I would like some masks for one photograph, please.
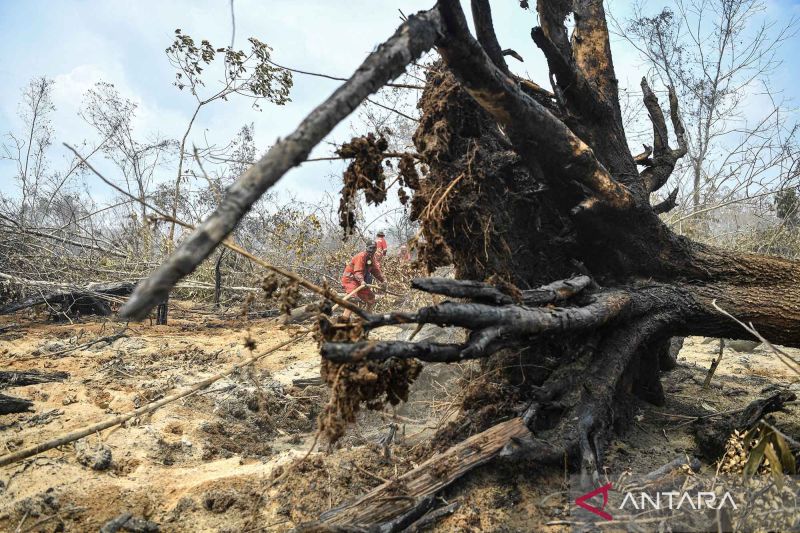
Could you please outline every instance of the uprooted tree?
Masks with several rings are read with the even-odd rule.
[[[640,155],[631,155],[622,120],[603,2],[589,0],[537,2],[540,24],[530,34],[548,62],[553,92],[510,73],[493,29],[488,0],[472,0],[472,14],[477,38],[472,36],[458,1],[441,0],[433,9],[410,17],[387,42],[369,56],[355,74],[235,183],[219,207],[134,294],[121,314],[141,318],[179,279],[193,270],[232,230],[249,207],[292,166],[303,163],[311,148],[372,92],[395,77],[423,53],[434,47],[442,58],[431,66],[419,105],[422,115],[414,140],[418,155],[405,160],[405,183],[414,190],[411,215],[419,219],[425,239],[421,257],[431,267],[453,263],[457,280],[421,279],[415,287],[457,299],[409,313],[399,312],[376,316],[361,312],[363,330],[399,323],[428,323],[466,327],[471,333],[463,345],[416,342],[331,342],[343,337],[329,334],[321,350],[327,365],[390,365],[406,359],[446,362],[483,358],[488,384],[464,404],[463,421],[449,440],[485,429],[510,416],[518,416],[530,432],[524,439],[515,439],[515,452],[544,461],[562,461],[565,454],[590,479],[596,479],[610,431],[624,427],[631,417],[627,408],[633,395],[657,404],[665,401],[658,374],[674,364],[666,351],[671,336],[694,335],[741,338],[748,333],[716,309],[715,304],[748,323],[773,342],[800,347],[800,264],[775,257],[733,253],[694,242],[672,232],[658,216],[674,207],[677,190],[654,206],[649,199],[666,184],[677,162],[687,151],[676,95],[670,88],[666,115],[646,81],[642,82],[644,102],[653,126],[652,148]],[[574,23],[570,37],[565,22],[570,14]],[[676,142],[669,142],[669,122]]]

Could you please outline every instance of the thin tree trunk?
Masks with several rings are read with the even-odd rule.
[[[214,297],[214,307],[219,310],[220,306],[220,302],[222,283],[222,261],[226,250],[222,249],[219,254],[217,260],[215,264],[215,274]]]

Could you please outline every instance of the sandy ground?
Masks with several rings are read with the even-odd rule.
[[[0,531],[95,531],[123,512],[150,521],[164,531],[283,531],[414,467],[413,449],[453,412],[450,403],[457,394],[452,383],[465,369],[434,369],[425,372],[409,404],[393,414],[367,414],[346,436],[336,454],[314,453],[298,473],[304,483],[271,488],[270,482],[292,459],[305,454],[314,439],[316,417],[327,398],[326,387],[294,381],[318,377],[318,356],[315,342],[309,336],[195,394],[169,405],[148,416],[0,469]],[[282,329],[269,320],[226,321],[200,315],[172,320],[171,326],[134,325],[117,341],[71,350],[92,340],[115,332],[118,323],[47,324],[20,317],[4,317],[0,325],[16,322],[20,325],[0,335],[0,370],[68,371],[68,380],[9,389],[2,392],[34,401],[33,412],[0,416],[0,445],[3,454],[131,410],[216,373],[250,356],[245,339],[255,340],[255,354],[291,337],[298,328]],[[762,346],[747,354],[728,347],[709,390],[700,387],[719,346],[717,339],[688,338],[679,357],[680,367],[664,376],[667,406],[640,405],[632,429],[609,446],[608,468],[651,471],[682,454],[695,452],[695,444],[685,418],[739,408],[778,385],[790,386],[794,375]],[[462,504],[456,513],[435,527],[439,531],[499,531],[564,530],[563,473],[527,465],[500,465],[478,471],[447,491],[444,497]],[[408,453],[385,458],[386,450],[374,443],[394,420],[400,427],[397,439]],[[397,329],[381,333],[389,339],[398,336]],[[797,418],[793,410],[777,417]]]

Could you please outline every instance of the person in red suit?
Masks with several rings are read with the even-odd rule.
[[[404,244],[399,247],[398,256],[403,263],[410,263],[412,260],[412,256],[408,249],[408,245]]]
[[[377,231],[375,243],[377,248],[376,255],[377,261],[380,262],[387,255],[388,247],[387,243],[385,239],[385,233],[382,231]]]
[[[364,284],[370,284],[373,278],[384,284],[385,282],[379,263],[374,259],[378,255],[376,242],[368,242],[364,250],[353,256],[347,264],[344,270],[341,281],[345,294],[349,294],[356,290]],[[374,306],[376,300],[375,295],[369,287],[365,287],[357,291],[354,295],[366,305],[367,310],[371,310]],[[349,319],[351,311],[346,308],[342,316],[345,320]]]

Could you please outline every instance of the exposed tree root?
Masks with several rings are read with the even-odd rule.
[[[415,287],[496,304],[446,302],[411,313],[393,313],[368,317],[364,324],[365,331],[385,325],[412,322],[464,327],[472,330],[468,342],[461,344],[386,342],[324,343],[321,350],[323,357],[333,362],[356,364],[360,362],[415,358],[432,362],[450,362],[489,356],[504,348],[525,349],[538,339],[572,335],[592,340],[593,348],[575,356],[573,360],[561,360],[553,372],[543,376],[540,383],[519,392],[519,415],[532,433],[516,439],[505,453],[522,455],[545,462],[559,461],[566,455],[578,460],[586,482],[597,481],[604,454],[603,447],[614,427],[624,420],[626,400],[633,394],[652,401],[663,397],[658,378],[658,358],[651,345],[677,317],[670,299],[664,299],[664,287],[657,285],[582,293],[567,307],[534,307],[509,301],[532,301],[531,295],[538,295],[538,302],[577,295],[576,287],[588,287],[588,277],[558,282],[533,291],[519,291],[512,297],[487,284],[452,280],[414,280]]]

